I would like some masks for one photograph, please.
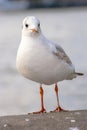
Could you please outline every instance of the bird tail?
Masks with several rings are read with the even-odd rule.
[[[75,74],[78,76],[81,76],[85,74],[81,73],[76,72]]]

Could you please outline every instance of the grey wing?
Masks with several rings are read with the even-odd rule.
[[[65,61],[66,63],[71,64],[72,64],[71,60],[69,58],[63,49],[63,48],[56,44],[55,45],[55,50],[53,52],[54,55],[56,56],[60,59]]]

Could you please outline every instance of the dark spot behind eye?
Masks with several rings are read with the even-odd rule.
[[[40,23],[39,22],[38,27],[40,27]]]
[[[29,25],[27,24],[25,24],[25,26],[27,29]]]

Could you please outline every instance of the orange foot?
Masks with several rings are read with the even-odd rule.
[[[32,113],[35,114],[46,113],[46,110],[44,108],[39,111],[35,112]]]
[[[39,111],[31,113],[34,114],[46,113],[46,109],[44,108]],[[29,112],[28,114],[30,114]]]
[[[59,106],[54,110],[50,112],[66,112],[68,111],[63,109]]]

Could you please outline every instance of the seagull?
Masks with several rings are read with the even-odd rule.
[[[46,111],[45,107],[44,106],[44,91],[42,86],[43,84],[47,85],[51,85],[54,84],[55,86],[55,92],[57,100],[57,105],[56,109],[53,110],[53,112],[57,112],[64,111],[64,109],[60,106],[58,92],[59,94],[58,86],[58,82],[61,81],[66,80],[70,80],[79,76],[83,75],[83,73],[79,73],[75,72],[75,68],[70,59],[67,55],[62,47],[56,43],[49,40],[44,36],[41,30],[40,23],[39,19],[37,17],[33,16],[28,16],[24,18],[22,26],[22,35],[20,44],[18,49],[16,61],[16,65],[18,70],[22,75],[30,80],[37,82],[40,84],[40,93],[41,103],[41,107],[40,111],[34,112],[32,112],[36,114],[39,113],[45,113]]]

